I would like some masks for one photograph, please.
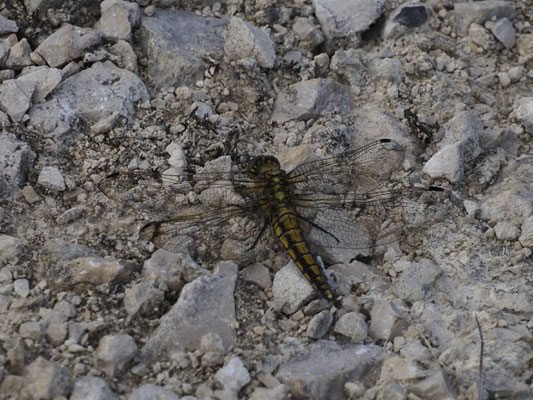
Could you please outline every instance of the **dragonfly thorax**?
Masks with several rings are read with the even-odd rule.
[[[277,158],[270,156],[257,156],[252,159],[249,165],[248,169],[248,173],[251,178],[256,179],[269,179],[274,176],[282,174],[282,170],[280,168],[280,164]]]

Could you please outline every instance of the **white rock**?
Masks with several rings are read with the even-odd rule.
[[[389,300],[383,299],[383,300],[376,302],[372,308],[370,313],[371,317],[369,329],[369,335],[375,339],[383,339],[388,341],[393,340],[396,336],[400,335],[405,328],[409,325],[409,323],[396,305],[391,303]]]
[[[160,386],[152,384],[144,384],[138,388],[133,391],[128,398],[128,400],[146,400],[150,399],[159,400],[179,400],[180,398],[177,394]]]
[[[61,71],[56,68],[50,68],[46,66],[42,66],[38,67],[32,67],[24,69],[18,79],[18,80],[23,82],[26,81],[35,83],[35,90],[32,97],[32,103],[35,104],[43,102],[48,94],[55,89],[57,85],[61,82],[62,76]]]
[[[84,376],[79,378],[75,381],[72,393],[69,399],[72,400],[114,400],[118,398],[111,390],[104,379],[93,376]]]
[[[38,184],[51,191],[60,192],[58,191],[63,191],[67,188],[63,176],[58,168],[54,166],[45,166],[39,175],[37,183]]]
[[[148,282],[143,282],[134,285],[125,291],[124,302],[124,307],[130,318],[140,313],[143,315],[148,315],[152,313],[157,306],[161,304],[164,298],[164,292],[154,287]]]
[[[244,268],[240,271],[240,275],[243,280],[254,283],[261,288],[264,289],[271,286],[272,282],[269,269],[263,265],[259,263],[255,263],[248,266]]]
[[[29,286],[29,281],[26,279],[18,279],[14,281],[14,290],[17,295],[23,298],[26,298],[29,294],[30,289]]]
[[[521,227],[521,234],[519,238],[520,243],[524,246],[526,247],[533,248],[533,216],[529,216],[531,217],[526,218],[523,223]]]
[[[18,32],[18,27],[15,21],[11,20],[7,18],[2,15],[0,15],[0,36],[5,35],[10,33],[14,33]]]
[[[505,221],[500,221],[494,226],[494,230],[496,234],[496,237],[500,240],[508,241],[510,240],[514,240],[518,237],[520,232],[518,228],[514,225],[509,222]]]
[[[221,384],[225,389],[235,393],[235,394],[245,385],[250,382],[251,378],[249,373],[239,357],[234,357],[223,367],[216,372],[215,376],[215,380]]]
[[[123,370],[125,366],[137,353],[137,347],[133,338],[128,335],[105,335],[100,341],[95,353],[95,362],[98,368],[100,368],[105,372],[108,377],[113,377],[119,375]]]
[[[224,34],[225,40],[224,47],[224,51],[230,60],[237,60],[250,57],[256,60],[259,66],[268,69],[273,68],[276,57],[276,52],[274,43],[266,33],[249,23],[237,17],[232,17],[228,26]]]
[[[31,100],[36,86],[35,82],[23,81],[16,79],[11,79],[3,82],[0,86],[0,109],[6,113],[15,122],[21,121],[24,115],[31,105]]]
[[[532,132],[533,130],[533,97],[524,97],[515,101],[513,108],[514,108],[514,112],[515,116],[519,122],[523,125],[526,130]]]
[[[314,316],[309,322],[307,330],[307,336],[314,339],[319,339],[323,337],[327,332],[331,326],[333,320],[333,316],[329,310],[324,310]]]
[[[16,44],[10,49],[9,55],[5,63],[5,67],[10,69],[19,70],[25,67],[33,64],[30,58],[31,48],[26,38],[23,38]]]
[[[26,385],[24,389],[34,398],[45,399],[51,399],[59,397],[66,397],[70,394],[72,386],[72,379],[68,370],[40,356],[30,364],[26,369],[25,378]]]
[[[433,178],[444,178],[453,183],[457,183],[462,180],[464,173],[464,153],[463,151],[464,147],[462,143],[452,143],[442,148],[427,161],[423,168],[423,172]]]
[[[27,243],[25,241],[9,235],[0,234],[0,256],[4,257],[9,260],[15,259],[24,255],[27,247]]]
[[[365,319],[363,315],[357,312],[348,312],[341,317],[336,323],[334,328],[334,332],[338,333],[351,339],[352,343],[363,343],[367,336],[368,330],[367,325]]]
[[[275,274],[272,291],[275,307],[288,315],[292,314],[317,295],[315,290],[303,275],[292,260],[286,266],[281,269]]]
[[[431,291],[435,282],[443,273],[442,269],[431,261],[426,259],[419,262],[413,262],[403,270],[399,278],[395,283],[392,288],[393,293],[405,301],[409,303],[424,299],[427,293]]]

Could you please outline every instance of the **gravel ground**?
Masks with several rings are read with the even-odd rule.
[[[175,0],[102,1],[8,0],[0,5],[0,399],[430,399],[533,399],[533,156],[533,6],[529,0],[462,2],[431,0],[424,3],[378,0],[211,1]],[[235,220],[206,234],[202,243],[180,243],[172,252],[138,240],[139,228],[156,219],[168,218],[197,198],[204,204],[221,201],[216,192],[193,193],[185,184],[170,201],[151,184],[118,199],[107,194],[102,183],[112,171],[141,171],[150,183],[155,171],[181,175],[188,171],[240,171],[253,155],[276,155],[286,170],[319,157],[336,156],[383,138],[393,139],[403,150],[401,162],[388,174],[390,185],[440,185],[457,199],[456,210],[421,224],[411,235],[367,253],[342,250],[325,255],[328,279],[340,298],[336,306],[321,299],[271,235],[248,252],[252,218]],[[387,171],[387,157],[373,156],[376,173]],[[480,384],[481,331],[484,341],[482,379]]]

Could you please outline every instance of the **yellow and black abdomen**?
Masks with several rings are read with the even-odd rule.
[[[275,233],[295,263],[313,287],[317,290],[329,301],[334,301],[334,296],[325,276],[322,271],[315,256],[310,250],[307,242],[304,237],[296,215],[289,207],[282,205],[272,210],[271,220]]]

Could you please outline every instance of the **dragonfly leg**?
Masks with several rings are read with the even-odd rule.
[[[260,232],[256,238],[253,243],[247,250],[248,251],[252,250],[257,244],[267,228],[267,227],[269,224],[268,220],[266,219],[265,219],[262,227]]]

